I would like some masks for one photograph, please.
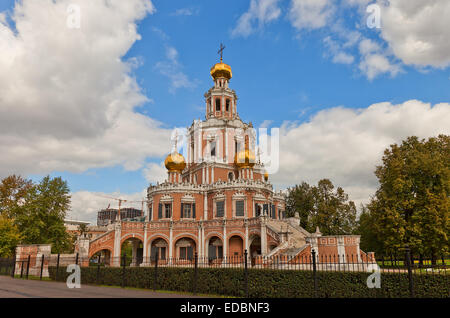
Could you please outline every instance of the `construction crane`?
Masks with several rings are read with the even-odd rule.
[[[142,215],[144,215],[144,202],[146,202],[149,200],[142,200],[138,201],[134,200],[128,200],[117,198],[95,194],[95,195],[103,198],[110,199],[118,201],[118,212],[117,221],[121,220],[121,213],[120,215],[121,203],[124,202],[134,202],[138,203],[138,202],[142,203],[141,212],[142,210]],[[109,209],[110,205],[110,203],[108,206]]]

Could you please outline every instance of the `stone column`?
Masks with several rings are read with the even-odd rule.
[[[337,236],[337,251],[340,258],[343,262],[344,263],[348,262],[347,261],[346,259],[345,246],[344,237],[342,236]]]
[[[114,252],[112,265],[118,267],[120,266],[120,260],[121,254],[120,256],[121,248],[120,244],[121,234],[121,222],[116,222],[114,228],[115,228],[114,245]]]
[[[226,224],[226,220],[224,220],[223,223],[223,249],[224,257],[225,255],[228,259],[228,244],[227,235]]]
[[[169,239],[169,264],[172,264],[173,252],[173,227],[172,222],[170,222]]]
[[[204,197],[204,220],[207,220],[208,216],[208,210],[207,193],[205,190]]]
[[[249,254],[250,254],[249,245],[249,237],[248,224],[248,220],[246,219],[244,220],[245,230],[245,250],[246,248]]]
[[[261,219],[261,253],[264,257],[267,253],[267,242],[266,223],[266,216],[264,215]]]
[[[203,239],[201,233],[201,225],[199,222],[198,229],[198,244],[197,249],[198,257],[201,259],[203,256]]]
[[[144,224],[144,233],[143,250],[143,258],[142,262],[140,266],[145,266],[149,265],[149,263],[147,259],[148,255],[148,250],[147,252],[148,247],[147,236],[147,227],[148,223],[146,221]]]

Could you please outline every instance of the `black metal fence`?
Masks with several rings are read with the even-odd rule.
[[[158,269],[165,268],[193,268],[193,278],[192,291],[196,293],[198,277],[198,269],[205,268],[234,268],[243,270],[245,293],[248,297],[249,269],[265,270],[264,269],[295,271],[310,271],[314,288],[314,295],[317,296],[318,286],[318,273],[325,272],[365,272],[369,274],[373,272],[399,274],[408,279],[409,297],[415,297],[414,290],[414,280],[418,277],[423,278],[429,275],[446,275],[449,271],[450,259],[444,256],[433,259],[415,259],[409,256],[408,251],[401,258],[396,256],[385,257],[375,260],[363,255],[315,255],[314,250],[311,256],[294,256],[250,257],[246,250],[242,256],[237,256],[218,258],[199,257],[196,253],[190,257],[180,258],[171,258],[161,257],[157,254],[152,257],[144,258],[125,254],[116,258],[103,255],[97,255],[89,259],[80,257],[78,254],[72,255],[59,254],[47,256],[42,255],[37,257],[27,256],[12,258],[0,258],[0,275],[6,275],[28,279],[30,275],[41,279],[49,276],[48,267],[55,267],[57,276],[61,267],[65,267],[71,264],[76,264],[82,267],[96,267],[97,277],[101,276],[102,270],[107,267],[121,267],[122,287],[127,286],[126,279],[127,268],[150,267],[154,268],[154,289],[158,280]]]

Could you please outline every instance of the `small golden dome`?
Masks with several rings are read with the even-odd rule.
[[[165,167],[171,172],[177,171],[181,173],[184,169],[186,166],[185,160],[183,156],[177,152],[175,151],[168,155],[165,160]]]
[[[211,75],[215,81],[216,78],[223,77],[227,78],[228,80],[231,79],[232,75],[231,67],[228,65],[222,62],[215,64],[211,69],[210,71]]]
[[[265,171],[264,176],[264,180],[267,181],[268,181],[269,175],[267,171]]]
[[[239,152],[235,157],[234,163],[240,168],[251,168],[255,165],[255,161],[256,162],[254,153],[248,149]]]

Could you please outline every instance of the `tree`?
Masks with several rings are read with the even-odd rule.
[[[24,207],[25,199],[29,191],[32,189],[33,185],[31,180],[27,180],[19,176],[15,175],[11,175],[1,180],[0,185],[0,214],[8,218],[15,218],[17,214],[20,214]]]
[[[78,226],[78,230],[80,234],[81,237],[83,237],[88,233],[88,229],[86,224],[79,224]]]
[[[25,198],[24,210],[18,215],[15,220],[23,236],[23,243],[28,244],[52,244],[52,252],[70,252],[73,248],[73,242],[64,225],[64,219],[70,206],[70,200],[69,189],[66,182],[59,177],[53,179],[47,176],[42,179],[40,183],[33,186],[28,192]]]
[[[286,207],[288,216],[294,216],[296,211],[299,213],[300,221],[300,226],[307,230],[311,230],[309,227],[309,219],[311,212],[314,208],[314,195],[312,191],[312,187],[306,182],[303,182],[299,185],[295,185],[293,188],[289,189],[289,194],[287,198]]]
[[[317,186],[311,186],[305,182],[290,189],[287,200],[287,209],[291,217],[295,212],[299,212],[300,218],[300,225],[308,231],[313,232],[318,225],[322,233],[326,235],[349,234],[353,232],[356,225],[356,208],[354,202],[348,200],[348,196],[340,186],[334,192],[334,186],[330,180],[324,179],[319,181]]]
[[[374,218],[367,206],[361,204],[361,212],[357,223],[357,227],[353,233],[361,235],[360,244],[360,248],[365,251],[371,251],[377,254],[383,254],[384,248],[383,241],[379,240],[373,227],[374,222]]]
[[[0,214],[0,256],[5,257],[9,257],[14,255],[15,247],[19,244],[21,240],[21,236],[18,227],[14,224],[13,220],[6,217]]]
[[[428,141],[420,140],[416,136],[409,137],[399,145],[395,144],[385,150],[382,165],[377,167],[375,172],[380,184],[375,196],[368,206],[373,218],[373,229],[379,240],[383,241],[387,252],[393,252],[408,245],[415,254],[432,256],[433,261],[438,254],[448,252],[450,227],[449,218],[450,168],[450,136],[440,135],[436,138],[429,138]]]

